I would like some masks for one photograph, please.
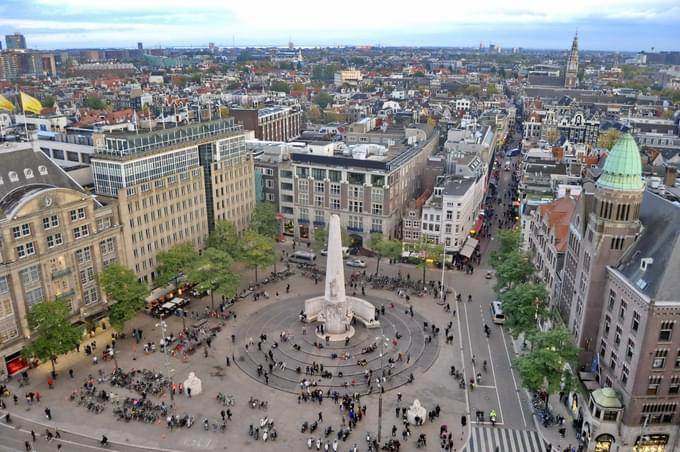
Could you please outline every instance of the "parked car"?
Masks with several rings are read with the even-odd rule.
[[[347,265],[351,267],[364,268],[366,268],[366,263],[364,260],[360,259],[352,259],[348,261],[347,260]]]

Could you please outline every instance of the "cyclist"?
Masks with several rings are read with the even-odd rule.
[[[102,435],[102,440],[101,438],[100,445],[103,446],[108,446],[108,438],[104,435]]]
[[[497,415],[495,409],[491,409],[489,416],[491,421],[492,425],[495,426],[496,418]]]

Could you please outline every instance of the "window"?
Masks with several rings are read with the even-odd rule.
[[[78,239],[86,237],[89,235],[89,226],[87,225],[83,225],[73,229],[73,231],[74,239],[78,240]]]
[[[634,352],[635,345],[633,341],[630,339],[628,339],[626,350],[626,360],[629,361],[632,359]]]
[[[349,188],[349,196],[352,198],[358,198],[363,199],[363,187],[352,186],[350,187]]]
[[[611,289],[610,288],[608,301],[608,305],[607,307],[610,312],[613,310],[615,303],[616,297],[616,293]]]
[[[664,367],[668,351],[664,349],[657,349],[655,352],[654,358],[652,364],[652,368],[656,369],[660,369]]]
[[[340,199],[336,198],[331,198],[330,201],[330,205],[331,209],[338,210],[342,207],[341,206]]]
[[[309,168],[303,167],[297,167],[296,170],[296,175],[300,178],[308,178],[309,176]]]
[[[29,310],[33,305],[41,303],[43,300],[43,289],[39,287],[25,292],[25,300]]]
[[[663,321],[661,324],[659,336],[659,341],[662,342],[667,342],[671,341],[673,327],[675,322],[671,321]]]
[[[87,247],[76,251],[75,254],[77,262],[83,264],[81,263],[89,262],[91,259],[91,251],[90,247]]]
[[[640,318],[640,314],[636,311],[634,311],[632,317],[631,328],[633,332],[637,332],[639,328]]]
[[[315,222],[318,223],[325,223],[324,212],[320,210],[316,210],[318,211],[315,211]]]
[[[614,372],[616,368],[618,360],[618,358],[617,354],[613,351],[611,352],[610,367],[611,371]]]
[[[77,208],[79,209],[72,210],[70,211],[70,215],[71,221],[76,221],[84,219],[86,215],[85,212],[85,208]]]
[[[332,195],[339,196],[340,194],[340,184],[332,183],[330,185],[330,194]]]
[[[4,294],[9,292],[9,288],[8,281],[6,276],[0,276],[0,294]]]
[[[617,347],[619,345],[621,341],[622,331],[621,327],[617,325],[615,330],[615,334],[614,341]]]
[[[627,306],[627,303],[623,300],[621,300],[621,305],[619,311],[619,319],[622,320],[624,319]]]
[[[86,305],[90,305],[98,302],[98,294],[97,289],[96,287],[92,287],[83,291],[83,303]]]
[[[111,217],[107,216],[106,217],[102,217],[97,219],[96,222],[97,231],[102,231],[111,227],[111,223],[112,223]],[[153,217],[153,212],[152,215]]]
[[[371,232],[383,232],[382,225],[382,219],[378,218],[374,218],[372,219],[371,228]]]
[[[381,204],[372,203],[372,214],[375,215],[382,215],[383,213],[383,205]]]
[[[363,224],[362,217],[359,216],[349,215],[348,227],[353,229],[357,231],[363,231]]]
[[[298,193],[298,203],[302,205],[307,205],[308,203],[308,194],[306,193]]]
[[[80,282],[84,285],[95,280],[95,273],[93,267],[89,267],[86,269],[82,270],[81,269],[79,273],[80,277]]]
[[[109,238],[105,240],[104,240],[99,243],[100,249],[101,254],[103,255],[111,253],[115,251],[115,243],[113,238]]]
[[[32,286],[40,281],[40,274],[39,267],[36,265],[20,271],[20,276],[22,283],[24,287]]]
[[[79,162],[78,152],[67,151],[66,153],[67,157],[67,160],[73,162]]]
[[[52,248],[63,244],[63,238],[61,233],[55,233],[57,234],[49,235],[46,239],[48,248]]]
[[[363,212],[363,202],[359,201],[349,201],[349,210],[352,212],[359,213]]]
[[[646,393],[646,395],[655,395],[658,393],[658,389],[660,385],[662,380],[662,376],[650,376],[648,380],[648,385]]]
[[[605,410],[603,413],[602,420],[604,421],[608,421],[613,422],[617,420],[618,415],[618,411],[609,410]]]
[[[265,193],[265,200],[268,201],[273,202],[274,200],[274,195],[271,193]]]
[[[59,225],[59,217],[56,215],[51,215],[50,217],[46,217],[42,219],[44,229],[47,230],[51,228],[58,227]]]
[[[622,365],[621,380],[622,384],[625,385],[627,384],[629,377],[629,368],[624,364]]]
[[[20,245],[16,247],[17,256],[18,258],[22,258],[30,256],[34,254],[35,252],[34,246],[33,242],[28,242],[28,243]]]
[[[269,189],[272,189],[274,184],[273,185],[273,180],[269,179],[268,179],[264,181],[265,183],[265,187]]]
[[[445,224],[445,232],[446,234],[450,234],[452,231],[452,225],[450,224]]]
[[[320,195],[322,196],[315,196],[315,206],[318,207],[323,207],[324,205],[324,196]]]
[[[299,219],[302,220],[308,220],[309,218],[308,209],[304,208],[301,208],[300,210]]]
[[[680,376],[672,376],[670,382],[669,390],[669,394],[676,394],[680,393]]]
[[[605,336],[609,336],[608,335],[610,331],[611,322],[611,318],[609,315],[605,315],[605,321],[604,328]]]
[[[23,237],[26,237],[31,235],[31,231],[30,224],[26,223],[19,226],[16,226],[12,228],[13,235],[14,239],[19,239]]]
[[[307,180],[298,180],[298,190],[301,192],[308,192],[309,189],[308,182]]]
[[[384,192],[382,189],[376,188],[372,188],[371,193],[371,197],[373,202],[380,203],[382,204],[384,200]]]
[[[680,368],[680,350],[678,350],[676,355],[675,364],[675,368],[678,369]]]
[[[64,158],[64,151],[59,149],[52,149],[52,155],[54,159],[58,159],[63,160]]]
[[[328,170],[328,175],[331,182],[341,182],[342,178],[342,173],[341,171],[333,170]]]

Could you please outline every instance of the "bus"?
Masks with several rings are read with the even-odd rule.
[[[311,265],[315,265],[317,257],[315,253],[304,251],[296,251],[288,257],[288,261],[292,263],[304,264]]]
[[[502,309],[501,302],[499,301],[493,301],[490,308],[493,322],[496,324],[503,324],[505,321],[505,316]]]

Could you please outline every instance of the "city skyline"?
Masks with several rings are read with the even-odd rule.
[[[289,40],[300,46],[368,45],[399,46],[478,46],[480,42],[495,44],[503,48],[517,47],[551,49],[566,48],[577,28],[581,35],[581,49],[588,50],[635,51],[674,50],[680,39],[680,5],[666,0],[641,1],[633,0],[622,6],[610,0],[576,1],[561,5],[526,0],[509,5],[499,1],[488,2],[483,5],[470,4],[452,5],[437,0],[427,8],[438,13],[404,14],[408,5],[393,3],[389,10],[377,4],[326,12],[320,16],[313,2],[305,0],[292,5],[266,2],[266,14],[245,4],[230,1],[218,6],[206,0],[193,1],[190,8],[183,2],[175,0],[160,2],[153,0],[141,4],[128,0],[108,4],[91,3],[84,0],[5,0],[0,6],[0,32],[4,35],[18,31],[26,35],[29,47],[39,49],[105,47],[132,47],[143,41],[146,47],[204,46],[213,41],[220,46],[285,46]]]

